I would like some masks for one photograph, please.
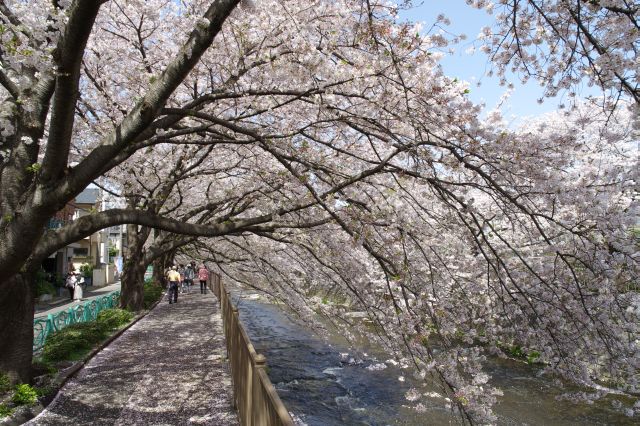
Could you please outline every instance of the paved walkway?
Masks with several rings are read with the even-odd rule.
[[[120,281],[116,282],[116,283],[101,287],[88,287],[88,289],[83,292],[83,298],[81,302],[69,300],[69,296],[66,289],[64,289],[63,297],[57,297],[49,303],[36,305],[35,310],[34,318],[44,317],[51,314],[66,310],[71,307],[77,305],[82,304],[89,300],[96,298],[117,290],[121,290],[121,284]]]
[[[217,302],[213,294],[201,295],[199,291],[188,295],[180,295],[178,303],[169,305],[165,298],[156,308],[88,362],[80,372],[64,386],[51,404],[37,417],[27,424],[36,425],[238,425],[237,415],[231,406],[232,386],[225,353],[222,323]]]

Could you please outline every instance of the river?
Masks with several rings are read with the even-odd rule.
[[[460,425],[459,418],[451,412],[448,402],[441,394],[436,384],[420,382],[384,356],[371,354],[376,350],[371,348],[349,348],[339,334],[331,334],[323,339],[319,337],[308,327],[289,318],[281,307],[257,299],[255,295],[243,292],[241,297],[233,297],[239,308],[241,319],[257,351],[267,357],[268,373],[285,405],[303,423],[310,426],[352,425]],[[490,383],[499,387],[504,393],[494,408],[501,425],[636,425],[637,420],[625,416],[612,408],[611,401],[602,401],[592,405],[555,400],[561,393],[548,378],[538,376],[538,368],[514,361],[495,359],[487,368],[493,377]],[[406,400],[404,395],[411,387],[420,389],[421,399],[413,403]],[[419,412],[413,407],[421,402],[425,410]]]

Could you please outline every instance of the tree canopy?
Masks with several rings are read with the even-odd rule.
[[[4,328],[12,319],[3,317],[0,345],[11,348],[1,358],[0,368],[24,378],[32,315],[28,275],[53,251],[106,226],[128,223],[139,269],[165,252],[195,253],[235,281],[258,288],[286,302],[303,316],[324,312],[344,333],[363,332],[414,367],[418,375],[440,379],[466,422],[483,423],[495,421],[491,408],[500,391],[489,386],[482,360],[514,345],[539,358],[549,371],[584,386],[638,395],[640,301],[638,295],[638,183],[637,6],[623,1],[591,2],[577,8],[565,2],[500,2],[495,29],[487,29],[482,39],[500,74],[510,67],[541,80],[550,96],[586,81],[603,89],[602,102],[576,100],[570,108],[510,129],[496,111],[486,115],[468,99],[468,83],[445,76],[438,62],[448,41],[440,32],[421,34],[416,26],[396,20],[398,5],[384,1],[203,1],[16,1],[0,1],[1,66],[0,265],[0,306],[10,312],[11,298],[19,298],[23,328]],[[60,229],[44,231],[45,222],[93,181],[121,201],[118,207],[88,215]],[[366,311],[374,327],[352,321],[346,310]],[[323,296],[346,303],[318,303]]]

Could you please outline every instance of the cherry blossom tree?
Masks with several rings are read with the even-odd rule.
[[[69,166],[77,104],[85,85],[81,80],[83,55],[103,2],[38,2],[1,2],[0,7],[2,18],[2,68],[0,75],[3,93],[1,110],[2,164],[0,171],[0,205],[2,236],[0,243],[0,267],[2,271],[0,304],[3,314],[0,341],[4,349],[0,358],[0,369],[8,372],[12,378],[28,381],[30,368],[33,312],[33,293],[28,262],[43,237],[45,222],[93,180],[131,154],[126,148],[147,131],[168,99],[209,46],[238,1],[215,1],[200,10],[198,25],[184,27],[186,36],[181,38],[181,46],[167,62],[161,74],[145,86],[142,97],[138,99],[104,132],[82,136],[76,146],[94,143],[94,147],[74,168]],[[65,230],[51,239],[64,238]],[[120,223],[131,221],[121,217]],[[119,214],[112,212],[111,219]]]
[[[497,66],[498,75],[504,78],[507,70],[521,72],[523,82],[532,77],[538,80],[545,88],[545,96],[554,96],[566,90],[571,98],[575,98],[583,84],[599,87],[610,94],[613,102],[620,97],[630,97],[637,105],[640,101],[637,64],[638,41],[640,37],[639,4],[633,1],[619,0],[571,1],[503,0],[495,3],[483,0],[467,0],[467,3],[496,15],[496,26],[484,28],[480,37],[485,43],[482,48]]]
[[[52,250],[107,226],[130,223],[132,281],[156,254],[172,256],[182,243],[208,257],[234,280],[263,289],[306,315],[317,309],[361,332],[371,332],[345,315],[347,306],[312,304],[316,293],[349,300],[348,308],[366,311],[376,326],[372,338],[423,374],[438,377],[466,422],[492,422],[491,406],[499,391],[487,385],[489,378],[482,370],[482,359],[508,344],[537,352],[550,369],[586,386],[605,382],[628,393],[636,392],[638,314],[630,284],[637,280],[638,266],[632,229],[637,213],[634,184],[632,115],[628,108],[614,109],[595,131],[584,119],[584,109],[515,132],[507,130],[496,112],[479,120],[480,108],[469,102],[467,84],[445,76],[437,63],[447,40],[438,35],[420,35],[415,26],[394,22],[397,6],[385,1],[260,1],[237,6],[238,1],[111,1],[102,3],[72,2],[2,2],[2,136],[0,278],[2,318],[0,369],[28,381],[33,311],[29,274]],[[128,199],[125,206],[86,216],[59,230],[44,231],[45,221],[93,181]],[[139,300],[138,287],[132,286],[132,300]]]
[[[345,120],[338,111],[347,108],[346,116],[355,114],[357,101],[366,106],[369,90],[378,97],[370,102],[370,108],[381,102],[384,74],[398,67],[399,56],[381,43],[376,34],[386,34],[388,43],[397,44],[402,54],[421,53],[421,62],[431,67],[436,61],[425,52],[429,43],[403,28],[399,34],[388,18],[390,5],[347,1],[317,9],[274,2],[259,9],[249,3],[236,13],[237,19],[219,36],[224,21],[238,4],[237,0],[208,2],[85,2],[3,2],[1,10],[4,34],[2,80],[2,223],[3,237],[0,243],[0,266],[3,272],[1,309],[6,313],[0,339],[4,348],[0,366],[14,378],[27,380],[31,350],[31,325],[33,311],[30,275],[45,255],[96,230],[121,223],[132,223],[184,234],[212,236],[250,230],[292,211],[312,210],[319,201],[310,199],[285,207],[273,196],[256,216],[249,216],[250,202],[229,206],[219,219],[207,224],[181,222],[137,209],[112,209],[85,217],[60,230],[45,232],[44,223],[87,185],[131,157],[136,151],[167,143],[258,145],[241,155],[256,156],[252,150],[276,152],[268,138],[279,137],[287,142],[271,165],[291,162],[287,150],[296,149],[295,132],[305,128],[312,135]],[[304,117],[320,111],[316,105],[324,94],[335,98],[336,115],[329,119]],[[373,165],[361,175],[336,175],[333,192],[383,168]],[[280,136],[260,133],[258,129],[292,111],[297,112],[277,130]],[[308,223],[281,220],[270,229],[285,226],[310,226],[330,219],[307,214]],[[443,101],[452,92],[465,105],[460,89],[453,85],[441,94]],[[290,179],[310,179],[300,169]],[[370,110],[360,115],[364,123],[373,118]],[[349,133],[339,129],[335,139],[343,139]],[[398,154],[410,148],[397,145],[393,150]],[[278,87],[285,78],[289,85],[284,91]],[[331,93],[336,86],[344,86],[343,93]],[[334,166],[336,171],[350,167],[346,164]],[[244,127],[233,124],[241,119],[248,124]],[[210,50],[216,35],[221,40]],[[298,119],[295,129],[287,127]]]
[[[531,123],[515,134],[475,133],[465,145],[440,141],[438,154],[421,152],[412,160],[430,162],[430,167],[409,167],[411,160],[393,164],[396,173],[361,182],[347,190],[333,207],[336,221],[311,231],[281,230],[274,234],[257,233],[202,242],[197,249],[231,281],[259,289],[294,308],[306,323],[313,324],[316,313],[322,313],[348,336],[358,332],[396,354],[405,365],[412,365],[422,377],[442,379],[446,391],[469,422],[494,422],[490,407],[501,392],[488,384],[490,376],[481,368],[485,357],[502,355],[505,349],[517,347],[546,366],[549,374],[557,374],[574,383],[601,389],[603,384],[629,394],[637,394],[638,344],[637,237],[632,234],[638,215],[636,191],[638,149],[628,110],[623,107],[613,118],[603,111],[596,117],[587,103],[570,114],[556,113]],[[365,311],[374,323],[374,328],[349,316],[352,311]]]

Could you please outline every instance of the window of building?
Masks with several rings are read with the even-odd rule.
[[[74,248],[74,256],[77,257],[87,257],[89,253],[88,252],[88,248]]]

